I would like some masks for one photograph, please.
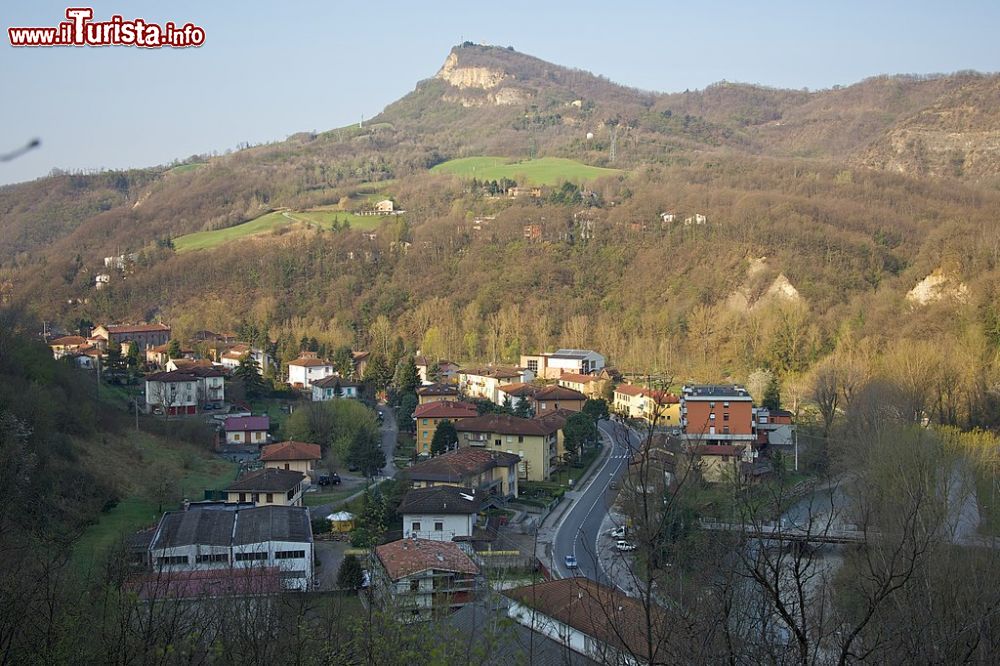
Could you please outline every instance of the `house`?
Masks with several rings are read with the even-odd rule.
[[[266,468],[287,470],[301,473],[305,478],[303,483],[307,487],[311,484],[316,468],[316,463],[322,459],[322,451],[320,445],[290,440],[283,442],[266,445],[261,448],[260,460]]]
[[[370,352],[364,351],[352,351],[352,361],[354,369],[354,376],[361,379],[364,375],[368,360],[370,356]]]
[[[89,346],[87,339],[81,336],[72,335],[70,336],[63,336],[52,340],[48,343],[53,355],[54,359],[58,360],[64,356],[77,351],[85,347]]]
[[[540,387],[532,383],[519,382],[501,386],[498,390],[498,396],[499,404],[514,409],[520,408],[522,402],[525,403],[528,409],[532,409],[531,399]]]
[[[510,602],[508,617],[531,630],[559,643],[574,653],[601,663],[630,665],[670,663],[671,658],[657,650],[669,633],[677,630],[668,622],[666,612],[654,605],[650,614],[640,600],[584,577],[578,576],[543,582],[507,590],[502,593]],[[653,633],[654,640],[648,640],[649,632]],[[559,663],[565,663],[565,655]]]
[[[588,374],[599,372],[605,365],[606,360],[604,356],[591,350],[573,349],[560,349],[553,353],[546,353],[534,355],[522,355],[520,359],[520,365],[531,371],[536,376],[543,379],[558,379],[563,373]]]
[[[472,447],[461,448],[417,463],[405,469],[404,474],[414,488],[434,487],[443,485],[464,487],[478,490],[481,494],[502,497],[517,497],[519,492],[517,470],[520,459],[518,455]]]
[[[674,427],[681,427],[681,420],[680,399],[672,393],[659,390],[649,390],[645,392],[642,408],[643,412],[642,418],[650,423],[654,423],[659,426]]]
[[[435,486],[417,489],[411,489],[403,498],[396,512],[403,518],[403,538],[416,538],[442,541],[449,541],[466,539],[472,536],[482,502],[475,489],[450,486]]]
[[[499,388],[507,384],[530,382],[534,379],[534,373],[521,367],[511,367],[489,366],[484,368],[468,369],[459,370],[459,389],[466,397],[488,400],[496,404],[503,404],[499,395]]]
[[[375,212],[381,214],[392,214],[394,211],[394,202],[389,199],[385,199],[375,203],[374,208]]]
[[[305,484],[305,476],[297,471],[264,467],[265,468],[246,474],[225,488],[228,503],[244,503],[251,502],[256,506],[302,506],[302,495]]]
[[[677,218],[676,214],[672,212],[664,212],[660,214],[661,220],[665,223],[670,223],[674,222]]]
[[[541,241],[543,236],[542,228],[540,224],[529,224],[523,226],[523,238],[531,242]]]
[[[481,584],[480,569],[455,542],[407,538],[376,547],[372,563],[372,590],[374,598],[384,607],[391,607],[397,610],[403,619],[414,621],[427,620],[450,613],[474,602]]]
[[[692,216],[686,217],[684,221],[684,226],[698,225],[702,225],[706,224],[707,220],[706,216],[699,213],[697,213]]]
[[[455,375],[459,369],[459,365],[447,360],[432,361],[425,356],[419,355],[415,358],[415,363],[419,377],[422,383],[434,381],[450,381]]]
[[[710,445],[749,445],[755,440],[752,406],[752,398],[746,389],[737,385],[691,385],[683,387],[681,401],[681,424],[683,428],[683,438],[687,444]]]
[[[587,398],[594,399],[601,398],[607,381],[595,375],[588,374],[568,373],[563,373],[558,379],[558,385],[583,393]]]
[[[162,367],[166,366],[170,358],[168,354],[169,343],[148,348],[145,351],[145,361],[150,364]],[[195,351],[191,349],[185,349],[181,348],[181,358],[195,359]]]
[[[342,378],[338,375],[334,374],[317,380],[312,380],[312,401],[325,401],[337,398],[352,398],[356,399],[360,397],[363,387],[363,383]]]
[[[209,360],[205,359],[181,358],[165,360],[164,370],[170,371],[179,370],[189,372],[194,368],[198,367],[205,368],[212,368],[216,366]],[[221,365],[219,369],[221,373]]]
[[[161,323],[141,324],[136,325],[120,324],[99,325],[92,330],[92,336],[105,338],[108,342],[114,342],[120,345],[126,342],[135,342],[140,350],[145,350],[155,346],[167,344],[171,336],[171,327]]]
[[[646,388],[640,386],[631,384],[620,384],[614,388],[612,408],[615,413],[625,418],[642,418],[644,413]]]
[[[488,414],[474,418],[464,419],[456,424],[460,447],[481,447],[488,451],[503,451],[509,453],[516,453],[521,460],[519,472],[522,479],[533,481],[546,481],[558,464],[565,452],[559,450],[558,432],[560,427],[556,422],[540,419],[527,419],[508,415]]]
[[[197,378],[197,396],[199,404],[217,409],[221,408],[225,400],[225,374],[219,369],[210,364],[206,365],[202,362],[194,361],[187,363],[176,363],[182,359],[170,360],[169,365],[174,364],[178,371],[188,374]]]
[[[104,257],[104,267],[124,272],[128,268],[137,261],[139,257],[138,253],[124,253],[117,256]]]
[[[468,403],[456,401],[438,401],[416,406],[414,410],[413,417],[416,427],[416,437],[415,446],[417,454],[431,455],[431,446],[436,429],[440,422],[447,420],[455,424],[464,419],[478,417],[478,412],[475,406]]]
[[[532,407],[536,417],[556,410],[564,409],[574,412],[582,411],[584,404],[587,400],[587,396],[578,391],[558,385],[552,385],[539,389],[531,398]]]
[[[434,383],[416,389],[419,405],[427,404],[432,402],[446,400],[457,400],[459,395],[459,391],[457,386],[452,384]]]
[[[95,275],[95,289],[100,290],[106,287],[110,284],[110,274],[104,273],[100,273]]]
[[[164,371],[145,376],[145,397],[147,412],[165,413],[169,415],[192,414],[197,414],[199,400],[198,391],[199,377],[180,371]]]
[[[236,370],[245,356],[250,355],[256,361],[260,374],[265,373],[272,363],[271,357],[261,349],[252,347],[244,343],[237,343],[222,353],[219,358],[219,362],[227,371],[232,372]]]
[[[318,358],[314,352],[302,352],[299,358],[287,363],[288,375],[288,383],[297,388],[311,389],[313,381],[332,376],[334,372],[333,364],[329,361]]]
[[[269,416],[264,415],[260,416],[232,416],[225,419],[224,424],[226,443],[232,445],[262,445],[267,443],[270,421]]]
[[[735,480],[741,472],[741,467],[744,462],[752,463],[755,456],[752,448],[747,445],[722,445],[697,445],[688,447],[687,454],[697,466],[705,482],[714,483],[729,482]]]
[[[142,586],[146,591],[145,598],[204,596],[198,593],[184,594],[184,588],[195,587],[213,592],[210,584],[193,585],[210,572],[217,576],[252,571],[264,576],[248,588],[246,584],[225,589],[253,594],[284,589],[309,590],[313,576],[313,535],[308,510],[302,507],[280,506],[248,507],[237,505],[191,505],[187,510],[166,512],[159,520],[145,553],[145,564],[156,574],[142,579]],[[150,585],[166,585],[160,589],[149,590]]]

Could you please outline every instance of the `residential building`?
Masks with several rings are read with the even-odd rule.
[[[427,620],[450,613],[474,602],[480,585],[480,569],[455,542],[408,538],[377,546],[372,564],[372,589],[374,597],[381,605],[395,609],[403,619],[414,621]]]
[[[300,357],[287,363],[288,375],[288,383],[297,388],[311,389],[313,382],[334,375],[333,363],[324,359],[319,359],[314,352],[303,352]]]
[[[251,502],[256,506],[302,506],[302,495],[305,483],[305,476],[297,471],[264,467],[265,468],[246,474],[225,488],[228,503],[244,503]]]
[[[535,376],[544,379],[558,379],[563,373],[588,374],[599,372],[605,365],[605,357],[595,351],[579,349],[560,349],[553,353],[546,353],[534,355],[521,355],[520,365],[532,371]]]
[[[267,371],[272,362],[271,358],[261,349],[252,347],[244,343],[237,343],[221,354],[219,360],[222,366],[228,371],[233,372],[238,368],[243,358],[248,355],[252,356],[256,362],[261,375]]]
[[[505,498],[518,496],[518,465],[521,459],[516,455],[500,451],[492,451],[476,447],[461,448],[417,463],[405,469],[404,474],[414,488],[420,488],[440,486],[457,486],[475,489],[484,495],[489,495]]]
[[[661,220],[665,223],[670,223],[674,222],[677,218],[676,213],[670,212],[664,212],[660,214]]]
[[[531,382],[535,376],[533,372],[521,367],[510,367],[490,366],[485,368],[465,369],[460,370],[458,375],[460,391],[467,397],[488,400],[496,404],[502,404],[499,394],[500,387],[509,384]]]
[[[415,363],[421,382],[425,383],[433,381],[439,381],[446,382],[451,380],[461,367],[457,364],[447,360],[441,360],[433,361],[424,356],[416,356]]]
[[[543,237],[542,225],[536,223],[536,224],[523,225],[523,238],[531,242],[541,241]]]
[[[403,538],[416,538],[442,541],[449,541],[467,539],[471,537],[482,505],[480,493],[478,496],[475,489],[443,485],[410,490],[403,498],[396,512],[403,517]]]
[[[81,336],[72,335],[70,336],[63,336],[52,340],[48,343],[53,353],[53,357],[57,360],[68,354],[89,346],[87,339]]]
[[[475,406],[468,403],[455,401],[438,401],[419,405],[414,409],[413,416],[416,427],[416,434],[415,447],[418,454],[431,454],[431,446],[437,427],[441,421],[447,420],[455,424],[464,419],[478,417],[478,412]]]
[[[198,367],[207,368],[212,368],[216,366],[210,360],[204,359],[181,358],[175,359],[167,359],[163,365],[164,369],[168,371],[173,371],[178,370],[186,372],[190,372],[192,368]],[[220,371],[224,368],[218,367]]]
[[[374,212],[381,214],[392,214],[394,211],[394,203],[391,199],[387,199],[376,202],[374,206]]]
[[[145,351],[145,362],[159,367],[165,367],[170,359],[168,352],[169,343],[147,348]],[[185,349],[181,348],[180,358],[195,359],[195,351],[191,349]]]
[[[196,377],[198,382],[196,389],[197,398],[199,405],[211,407],[216,409],[221,408],[225,398],[225,374],[221,369],[214,367],[209,361],[199,361],[183,359],[172,359],[167,364],[168,372],[173,370]]]
[[[457,400],[459,396],[459,391],[457,386],[452,384],[434,383],[416,389],[419,405],[426,404],[432,402],[446,400]]]
[[[363,387],[362,383],[342,378],[338,375],[334,374],[317,380],[312,380],[312,401],[326,401],[338,398],[351,398],[356,399],[360,398]]]
[[[697,213],[693,215],[685,218],[684,221],[684,226],[699,225],[704,225],[707,221],[707,217],[703,214]]]
[[[607,380],[603,379],[596,375],[571,373],[563,373],[558,379],[558,385],[583,393],[588,398],[593,399],[597,399],[602,397]]]
[[[145,599],[155,594],[156,598],[198,596],[183,591],[199,579],[191,573],[214,572],[217,576],[253,571],[263,576],[247,587],[246,583],[239,587],[248,595],[284,589],[309,590],[313,577],[313,538],[308,509],[301,507],[279,506],[256,507],[207,505],[202,508],[192,505],[187,510],[167,512],[161,517],[146,551],[146,563],[155,573],[141,581]],[[215,592],[207,585],[197,585],[211,594]],[[156,590],[149,587],[159,585],[165,586]]]
[[[743,468],[743,463],[752,463],[756,457],[753,449],[748,445],[738,445],[717,444],[713,445],[696,445],[688,447],[687,453],[696,465],[705,481],[711,483],[731,482],[738,478]]]
[[[92,330],[92,337],[102,337],[109,342],[114,342],[120,345],[126,342],[135,342],[140,350],[145,350],[152,347],[168,343],[171,336],[171,327],[161,323],[131,325],[127,324],[117,324],[99,325]]]
[[[573,652],[601,663],[630,665],[670,663],[671,657],[658,651],[667,632],[676,630],[668,623],[667,613],[654,606],[651,616],[640,600],[581,576],[538,583],[502,592],[510,601],[508,617],[531,630],[559,643]],[[649,630],[656,637],[652,642],[647,639]],[[650,655],[650,642],[654,653]]]
[[[310,485],[316,470],[316,463],[322,459],[322,450],[319,445],[310,443],[289,440],[284,442],[266,445],[261,448],[260,460],[266,468],[287,470],[301,473],[305,478],[303,482],[306,488]]]
[[[474,418],[465,419],[456,424],[460,447],[481,447],[489,451],[503,451],[517,454],[521,459],[519,473],[522,479],[533,481],[547,480],[561,459],[558,443],[559,425],[549,420],[521,418],[507,415],[488,414]]]
[[[614,388],[613,397],[613,402],[611,408],[617,414],[625,418],[642,418],[644,413],[646,389],[641,386],[630,384],[620,384]]]
[[[145,397],[147,412],[164,413],[169,415],[196,414],[198,410],[198,391],[199,377],[180,371],[166,371],[145,376]]]
[[[694,385],[683,387],[681,402],[681,423],[684,430],[683,438],[688,444],[711,445],[728,445],[751,444],[755,438],[752,408],[752,398],[744,387],[736,385]]]
[[[620,384],[614,388],[612,409],[616,413],[626,418],[639,419],[665,427],[682,427],[680,399],[672,393],[632,384]]]
[[[232,416],[225,419],[224,424],[226,443],[232,445],[262,445],[267,443],[270,424],[269,416],[264,415],[260,416]]]
[[[497,404],[515,409],[520,408],[522,401],[526,406],[529,411],[533,408],[532,403],[532,397],[541,388],[533,383],[521,382],[501,386],[498,390],[497,396],[499,401]]]
[[[557,385],[552,385],[539,389],[531,398],[532,408],[536,416],[563,409],[575,412],[581,411],[588,397],[579,391]]]

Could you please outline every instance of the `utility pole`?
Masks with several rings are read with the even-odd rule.
[[[794,445],[794,469],[797,473],[799,469],[799,456],[798,441],[797,424],[796,424],[793,431]]]

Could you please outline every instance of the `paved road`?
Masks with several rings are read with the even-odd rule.
[[[640,440],[635,433],[620,424],[603,421],[599,425],[608,453],[597,464],[597,471],[582,490],[576,491],[577,500],[564,516],[553,541],[553,566],[560,577],[581,575],[596,581],[608,583],[597,557],[597,546],[602,522],[621,485],[621,481],[627,472],[628,440],[634,448]],[[575,555],[579,567],[574,572],[565,567],[565,555]],[[610,487],[611,481],[615,482],[616,490]]]
[[[386,463],[382,475],[387,478],[391,478],[395,476],[397,470],[395,466],[393,456],[397,441],[397,425],[394,410],[389,406],[385,404],[381,404],[377,406],[377,410],[383,414],[382,435],[382,445],[386,458]]]

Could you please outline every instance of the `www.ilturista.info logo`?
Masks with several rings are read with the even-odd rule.
[[[180,27],[171,21],[161,25],[140,19],[125,20],[121,15],[113,15],[109,21],[92,22],[93,9],[84,7],[66,8],[65,16],[69,20],[61,22],[56,27],[8,27],[8,34],[11,45],[17,47],[88,46],[134,46],[148,48],[170,47],[174,48],[195,47],[201,46],[205,40],[205,30],[189,22]]]

